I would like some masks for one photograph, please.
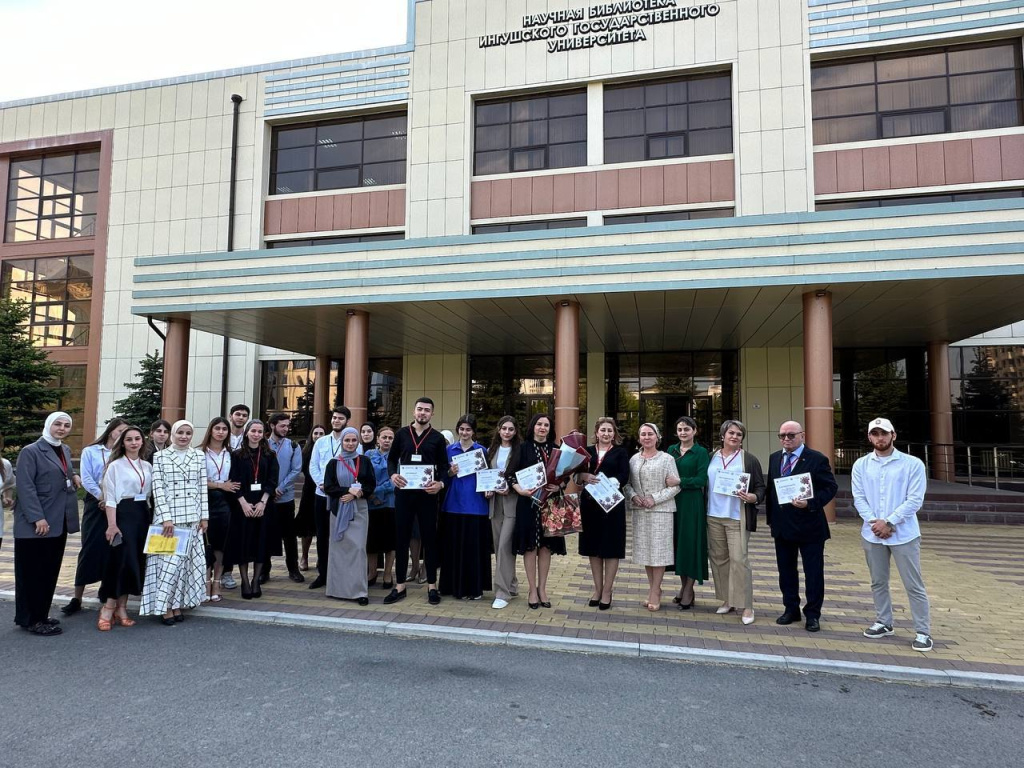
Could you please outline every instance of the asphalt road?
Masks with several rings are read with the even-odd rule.
[[[474,766],[768,766],[791,765],[981,767],[1019,765],[1024,746],[1024,694],[890,684],[826,675],[790,673],[369,636],[194,618],[170,629],[148,621],[100,634],[92,610],[64,620],[64,636],[39,639],[14,627],[12,603],[0,601],[0,764],[6,768],[150,765],[267,767],[272,766]]]

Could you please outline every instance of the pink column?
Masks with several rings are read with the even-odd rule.
[[[805,404],[804,425],[806,440],[810,447],[826,455],[834,467],[834,423],[832,320],[832,293],[820,290],[803,294],[803,328],[804,390]],[[835,521],[835,503],[826,505],[826,516],[830,523]]]

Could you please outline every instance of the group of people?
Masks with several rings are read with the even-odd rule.
[[[463,414],[449,438],[432,427],[434,403],[424,396],[415,402],[413,423],[401,427],[349,426],[350,410],[341,405],[332,411],[329,431],[315,426],[303,449],[290,440],[287,414],[255,421],[244,404],[211,421],[198,448],[193,446],[194,425],[187,421],[153,423],[147,440],[141,429],[114,418],[81,456],[81,475],[75,474],[64,439],[71,430],[71,416],[58,412],[48,416],[40,439],[22,450],[17,463],[15,519],[16,622],[36,635],[60,634],[61,628],[49,611],[68,534],[79,530],[77,488],[86,489],[74,598],[62,610],[69,615],[79,610],[86,585],[99,582],[99,630],[135,624],[126,611],[128,596],[141,595],[141,616],[153,615],[169,626],[184,620],[184,611],[207,601],[217,602],[235,567],[242,598],[259,599],[273,557],[283,554],[290,579],[302,582],[314,535],[318,570],[309,587],[366,606],[383,558],[384,605],[405,600],[409,579],[427,583],[427,602],[436,606],[444,595],[477,601],[493,589],[493,609],[504,609],[519,592],[515,560],[522,556],[530,610],[552,607],[547,587],[552,555],[566,555],[566,541],[545,529],[538,498],[579,487],[579,554],[589,558],[593,580],[589,607],[610,610],[619,563],[626,557],[627,511],[631,519],[633,563],[644,565],[649,585],[643,608],[659,612],[666,568],[681,578],[673,603],[682,611],[695,607],[695,586],[713,576],[718,615],[736,614],[744,626],[755,622],[748,541],[757,524],[757,506],[764,502],[774,543],[784,611],[775,621],[782,626],[804,619],[806,631],[819,632],[824,592],[824,547],[830,535],[824,509],[838,491],[827,457],[805,445],[801,424],[788,420],[779,429],[780,450],[769,456],[767,476],[756,456],[743,448],[747,428],[735,419],[721,424],[721,448],[711,453],[697,441],[697,422],[685,415],[675,423],[676,441],[666,453],[658,426],[647,422],[637,430],[638,451],[630,455],[613,418],[596,419],[586,464],[575,474],[526,482],[523,470],[547,463],[558,446],[550,416],[535,413],[523,434],[512,416],[500,418],[488,447],[476,441],[476,418]],[[916,517],[925,489],[923,463],[894,449],[895,430],[885,418],[868,425],[873,452],[855,462],[852,482],[876,608],[876,620],[863,634],[871,639],[893,634],[888,565],[894,557],[910,598],[918,651],[931,650],[927,595],[920,576],[920,531]],[[475,474],[460,473],[458,456],[476,451],[482,468],[497,470],[503,481],[493,490],[477,491]],[[587,486],[617,488],[618,504],[599,503]],[[4,506],[11,506],[10,465],[0,465]],[[797,559],[803,562],[806,598],[801,609]],[[296,511],[294,486],[300,473],[305,475],[301,503]]]

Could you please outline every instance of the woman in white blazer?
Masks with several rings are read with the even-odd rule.
[[[155,454],[153,464],[154,525],[162,525],[164,537],[187,536],[187,545],[183,554],[149,554],[147,561],[140,615],[161,615],[163,624],[170,625],[185,620],[181,610],[198,606],[205,595],[205,555],[203,537],[209,522],[206,462],[202,453],[191,446],[194,429],[190,422],[182,420],[172,424],[170,447]]]

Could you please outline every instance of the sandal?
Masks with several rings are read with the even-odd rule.
[[[656,604],[652,603],[646,603],[645,605],[648,611],[653,612],[660,611],[660,603]]]
[[[111,610],[109,618],[104,618],[104,614],[108,609],[105,607],[101,607],[97,623],[97,628],[101,631],[111,631],[114,619],[114,612]]]
[[[124,627],[131,627],[135,625],[136,621],[132,619],[126,614],[124,616],[115,613],[113,617],[114,623]]]

